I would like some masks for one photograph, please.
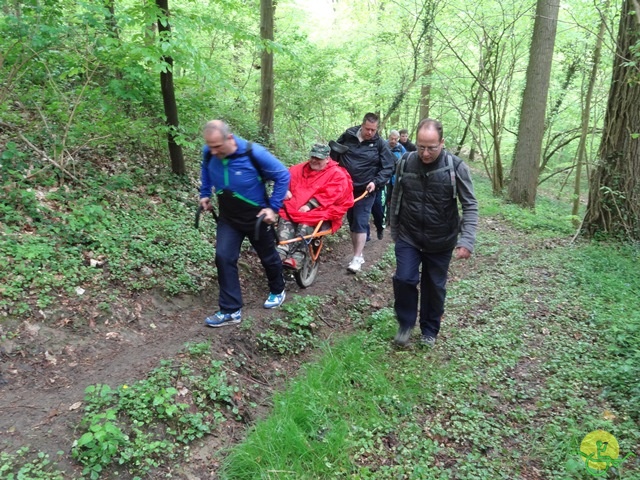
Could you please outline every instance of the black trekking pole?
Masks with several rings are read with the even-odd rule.
[[[196,211],[195,217],[195,221],[194,225],[197,230],[199,228],[200,218],[203,211],[205,211],[201,204],[199,205]],[[212,207],[211,211],[215,221],[217,222],[218,221],[218,217],[214,209]]]
[[[261,214],[263,215],[258,216],[254,227],[254,237],[255,241],[258,241],[260,236],[260,228],[261,224],[266,216],[266,214]]]

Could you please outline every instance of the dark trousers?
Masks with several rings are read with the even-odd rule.
[[[371,209],[371,213],[373,217],[375,227],[378,232],[383,230],[385,211],[385,206],[383,203],[382,198],[383,190],[379,188],[376,192],[376,196]]]
[[[219,298],[220,311],[224,313],[234,312],[241,308],[243,304],[238,269],[238,261],[243,240],[247,237],[258,255],[264,268],[268,281],[270,293],[280,294],[284,289],[285,285],[281,260],[275,248],[276,239],[273,226],[261,223],[259,240],[255,240],[252,233],[245,233],[235,228],[220,218],[217,225],[217,232],[215,262],[218,270]]]
[[[437,253],[425,253],[399,238],[395,245],[396,265],[396,270],[393,280],[395,302],[394,307],[397,319],[401,329],[409,329],[415,326],[418,313],[418,301],[420,298],[420,328],[423,335],[427,335],[436,338],[439,332],[441,320],[444,310],[448,269],[452,255],[452,251]]]
[[[369,219],[371,215],[372,206],[376,197],[372,195],[368,195],[357,202],[347,211],[347,219],[349,223],[350,232],[357,233],[365,233],[368,231]],[[364,190],[354,190],[354,197],[358,197]]]

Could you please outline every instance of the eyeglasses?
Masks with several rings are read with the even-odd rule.
[[[434,152],[438,151],[439,148],[441,148],[441,145],[436,145],[438,146],[425,146],[427,147],[421,146],[417,146],[417,150],[419,153],[423,153],[426,150],[433,153]]]

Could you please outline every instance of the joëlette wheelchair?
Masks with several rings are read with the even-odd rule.
[[[320,254],[324,243],[324,237],[332,233],[331,227],[329,223],[325,221],[319,221],[311,234],[297,236],[287,240],[280,240],[277,245],[289,245],[289,256],[296,252],[302,253],[303,257],[302,262],[294,268],[287,268],[292,272],[297,284],[302,288],[307,288],[315,281],[318,271]],[[367,196],[368,192],[365,191],[362,195],[354,199],[354,203]]]

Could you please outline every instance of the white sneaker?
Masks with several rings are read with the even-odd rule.
[[[365,263],[363,256],[354,256],[347,268],[348,271],[352,273],[356,273],[361,270],[362,264]]]

